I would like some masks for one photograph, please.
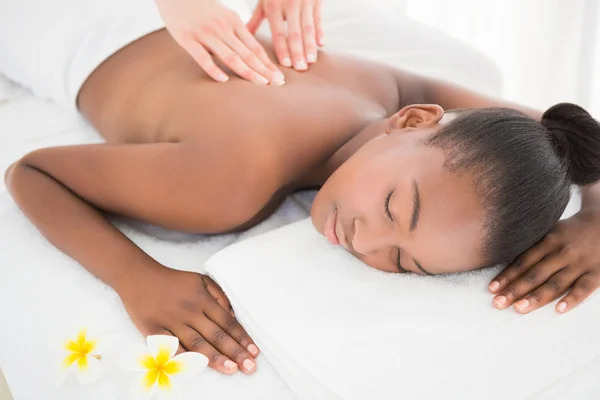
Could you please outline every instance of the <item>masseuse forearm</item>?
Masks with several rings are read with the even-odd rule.
[[[161,268],[159,264],[146,254],[112,225],[101,212],[82,199],[36,164],[35,153],[31,153],[32,157],[27,156],[11,168],[7,174],[7,187],[19,207],[49,241],[59,249],[80,263],[95,276],[119,292],[119,288],[126,286],[126,282],[134,280],[136,275],[145,272],[154,267]]]

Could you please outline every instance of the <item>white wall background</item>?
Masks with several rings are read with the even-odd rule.
[[[568,101],[577,103],[588,109],[596,118],[600,118],[600,0],[512,0],[492,1],[470,0],[378,0],[400,9],[413,18],[438,29],[473,46],[488,55],[499,67],[503,75],[503,98],[538,108],[544,109],[557,102]]]

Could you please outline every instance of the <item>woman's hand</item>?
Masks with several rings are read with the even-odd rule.
[[[568,291],[567,295],[557,304],[556,310],[562,313],[571,309],[580,303],[600,286],[600,209],[582,209],[582,210],[571,218],[559,222],[555,228],[540,242],[520,256],[490,283],[489,290],[496,295],[493,301],[494,306],[499,309],[504,309],[515,303],[515,309],[521,313],[528,313],[553,301]]]
[[[225,82],[230,78],[214,62],[212,56],[215,56],[242,78],[258,84],[266,84],[283,85],[285,82],[283,74],[269,58],[263,47],[250,32],[236,13],[221,4],[216,0],[156,0],[157,5],[168,30],[178,44],[188,52],[206,73],[216,81]]]
[[[279,62],[286,67],[293,67],[297,70],[302,71],[307,69],[308,65],[317,62],[318,46],[324,45],[324,36],[321,19],[321,0],[260,0],[251,19],[247,25],[249,30],[254,34],[265,18],[269,21],[274,46]],[[287,22],[287,34],[284,26],[284,21]]]
[[[235,373],[239,369],[246,373],[253,373],[256,368],[254,358],[260,353],[253,341],[234,317],[227,299],[220,287],[209,277],[196,273],[179,271],[163,267],[149,272],[142,277],[136,277],[135,281],[119,292],[126,309],[136,326],[143,335],[166,334],[178,337],[183,350],[199,352],[208,358],[210,367],[225,374]]]

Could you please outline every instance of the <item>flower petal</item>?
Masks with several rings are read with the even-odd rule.
[[[81,328],[77,335],[76,341],[78,349],[80,349],[80,352],[83,348],[84,349],[87,338],[87,328]]]
[[[133,383],[130,387],[129,394],[129,399],[136,400],[146,400],[152,397],[156,390],[156,384],[153,384],[149,389],[146,385],[145,382],[147,375],[146,373],[137,373],[139,374],[134,374],[135,376]]]
[[[123,369],[129,371],[137,371],[142,373],[146,373],[147,369],[144,365],[143,361],[146,361],[147,357],[153,358],[147,347],[138,343],[127,342],[118,346],[120,351],[116,357],[118,365]]]
[[[200,374],[208,366],[208,358],[200,353],[192,352],[185,352],[176,356],[168,363],[164,367],[165,372],[177,378],[177,380],[183,379],[187,379],[192,376]],[[171,369],[176,370],[170,365],[174,362],[177,370],[176,372],[171,372]]]
[[[157,398],[161,400],[165,399],[176,400],[180,400],[182,396],[181,388],[174,380],[167,376],[163,372],[162,376],[163,384],[157,385],[155,394]],[[164,379],[168,380],[168,384],[164,384]]]
[[[81,357],[78,361],[78,363],[73,366],[76,378],[77,378],[80,384],[85,385],[92,383],[98,380],[104,373],[106,368],[105,363],[93,356],[89,356],[87,357]]]
[[[72,372],[73,368],[73,364],[72,364],[67,367],[63,364],[62,363],[56,371],[55,382],[55,386],[58,387],[62,385],[66,380]]]
[[[151,335],[147,337],[147,344],[151,354],[154,356],[158,364],[161,365],[169,360],[174,356],[177,351],[179,345],[179,341],[176,337],[168,335]]]

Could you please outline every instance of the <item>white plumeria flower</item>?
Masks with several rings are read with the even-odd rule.
[[[72,372],[75,376],[80,384],[89,384],[98,380],[106,370],[105,363],[102,362],[102,356],[100,344],[100,340],[96,337],[92,338],[88,336],[87,328],[82,328],[78,333],[74,339],[68,339],[64,344],[64,349],[66,352],[61,364],[59,374],[58,384],[61,385]]]
[[[142,351],[137,350],[134,359],[135,365],[131,369],[139,372],[130,390],[131,398],[140,399],[148,399],[154,396],[161,398],[177,399],[181,397],[181,390],[178,382],[191,376],[199,373],[207,367],[209,359],[200,353],[188,352],[174,356],[179,346],[177,337],[165,335],[151,335],[146,338],[147,347]]]

